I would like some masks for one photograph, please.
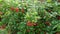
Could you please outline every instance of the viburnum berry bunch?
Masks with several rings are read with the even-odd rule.
[[[60,9],[59,0],[58,1],[54,0],[49,0],[43,1],[45,0],[41,1],[43,0],[22,0],[24,1],[18,0],[0,0],[0,29],[4,29],[2,30],[6,29],[7,33],[5,34],[60,34]]]

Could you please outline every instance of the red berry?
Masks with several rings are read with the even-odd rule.
[[[15,12],[19,12],[19,8],[14,9],[17,11]]]
[[[33,26],[33,22],[32,24],[29,20],[27,23],[27,26]]]

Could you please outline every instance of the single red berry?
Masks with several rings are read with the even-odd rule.
[[[19,12],[19,8],[16,8],[15,11],[18,12]]]
[[[27,26],[33,26],[33,22],[32,24],[29,20],[27,23]]]

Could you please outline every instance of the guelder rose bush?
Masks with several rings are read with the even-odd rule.
[[[53,1],[51,0],[47,0],[43,2],[41,2],[37,0],[26,0],[28,1],[24,0],[25,1],[17,0],[8,0],[10,1],[6,0],[0,0],[0,29],[5,29],[9,32],[6,33],[11,34],[60,34],[59,31],[60,33],[60,6],[58,2],[54,0]]]

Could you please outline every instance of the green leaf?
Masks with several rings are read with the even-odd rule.
[[[0,26],[4,23],[0,22]]]
[[[22,34],[22,32],[17,32],[17,34]]]
[[[51,2],[53,0],[47,0],[47,2]]]
[[[0,0],[1,3],[2,0]]]

